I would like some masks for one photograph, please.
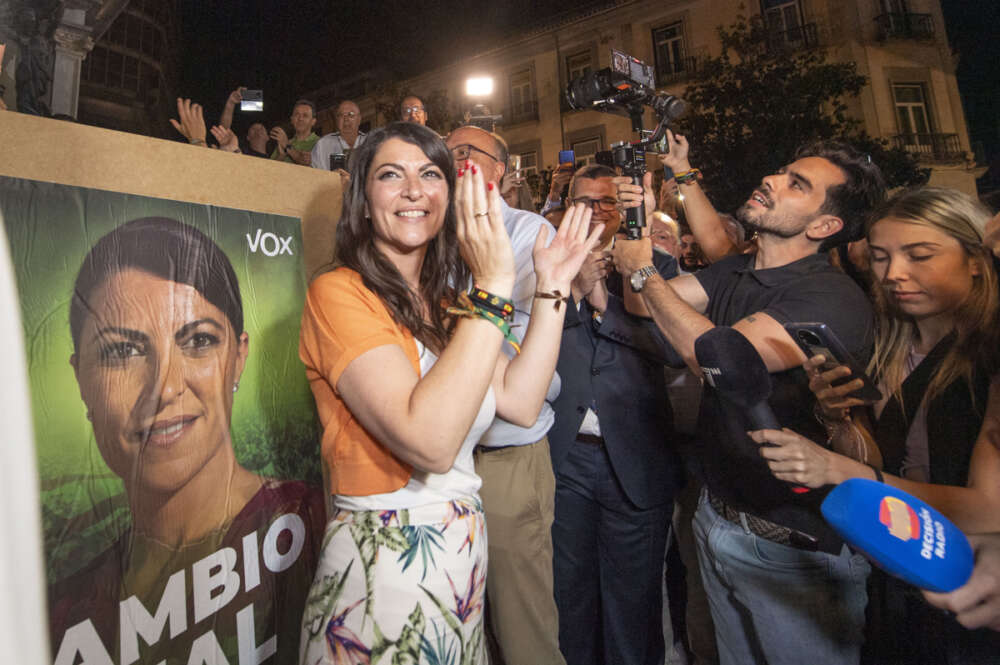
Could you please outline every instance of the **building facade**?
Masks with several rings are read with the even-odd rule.
[[[179,17],[176,0],[129,0],[128,4],[96,42],[81,67],[78,121],[91,125],[152,136],[175,137],[168,120],[176,115],[176,84],[178,72]]]
[[[579,10],[507,39],[502,46],[399,82],[397,87],[428,95],[440,89],[463,109],[480,100],[504,116],[497,130],[508,142],[512,153],[521,156],[522,169],[529,173],[555,165],[559,149],[573,149],[578,163],[588,162],[611,142],[633,138],[629,119],[594,111],[569,109],[563,95],[568,80],[610,65],[611,49],[621,50],[655,66],[658,89],[682,97],[686,82],[705,58],[719,55],[722,48],[716,27],[734,23],[740,14],[758,13],[765,18],[771,40],[784,49],[824,49],[829,60],[854,62],[869,81],[859,97],[850,101],[850,112],[862,121],[867,132],[913,153],[932,172],[931,184],[953,187],[974,194],[976,170],[972,161],[969,138],[955,76],[955,63],[949,48],[939,0],[749,0],[618,0]],[[389,120],[377,112],[378,96],[369,85],[365,93],[355,98],[367,123],[375,127]],[[495,90],[487,99],[473,100],[465,98],[464,83],[471,76],[492,76]],[[320,115],[332,114],[332,108],[320,104]]]

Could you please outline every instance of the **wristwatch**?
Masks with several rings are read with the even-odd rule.
[[[629,279],[632,290],[637,293],[641,292],[648,278],[657,272],[657,269],[652,265],[648,265],[639,269],[632,273]]]

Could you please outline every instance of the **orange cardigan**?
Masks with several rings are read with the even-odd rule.
[[[389,344],[400,346],[416,372],[420,375],[420,364],[415,342],[409,331],[394,322],[382,300],[364,285],[361,276],[355,271],[342,267],[315,278],[308,290],[302,320],[299,351],[317,406],[323,430],[321,451],[331,494],[362,496],[395,491],[405,486],[412,474],[412,467],[399,459],[373,438],[353,416],[335,387],[339,378],[351,361],[372,348]]]

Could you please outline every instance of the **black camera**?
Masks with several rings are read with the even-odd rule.
[[[614,143],[611,147],[611,163],[640,186],[646,170],[645,152],[662,139],[671,121],[682,115],[686,109],[686,103],[670,94],[657,94],[652,67],[625,53],[612,49],[611,66],[572,80],[566,88],[566,98],[571,108],[581,110],[588,109],[629,116],[632,121],[632,129],[639,134],[639,141]],[[641,229],[645,224],[644,205],[627,210],[623,225],[627,238],[634,239],[641,237]],[[647,138],[643,138],[642,115],[648,105],[659,118],[659,123]]]
[[[343,153],[330,154],[330,171],[343,170],[347,170],[347,161],[348,163],[347,155]]]

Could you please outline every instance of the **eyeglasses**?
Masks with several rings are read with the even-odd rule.
[[[402,109],[404,115],[417,114],[422,113],[426,110],[421,106],[407,106]]]
[[[500,160],[491,154],[481,149],[470,144],[461,144],[450,149],[456,161],[463,161],[468,159],[473,151],[481,153],[489,157],[493,160],[499,162]]]
[[[354,111],[350,111],[346,112],[336,113],[336,118],[352,118],[358,115],[358,113]]]
[[[571,202],[574,204],[583,204],[597,211],[604,212],[610,212],[616,210],[618,205],[617,199],[611,198],[600,198],[600,199],[585,197],[573,198]]]

